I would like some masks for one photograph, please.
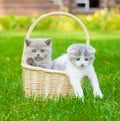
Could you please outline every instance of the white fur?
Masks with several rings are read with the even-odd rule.
[[[92,86],[93,90],[94,97],[99,96],[101,99],[103,96],[103,95],[100,89],[97,77],[93,67],[92,63],[85,67],[79,67],[74,64],[69,60],[68,55],[69,54],[63,54],[65,55],[61,56],[54,61],[54,65],[53,65],[54,67],[52,68],[60,70],[65,70],[70,80],[71,85],[73,86],[74,92],[76,96],[82,98],[82,99],[84,98],[84,94],[82,88],[81,81],[84,76],[87,76]]]

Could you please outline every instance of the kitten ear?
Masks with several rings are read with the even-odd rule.
[[[69,54],[71,52],[70,47],[68,47],[67,52]]]
[[[27,37],[25,40],[27,46],[29,46],[31,42]]]
[[[94,54],[96,52],[95,49],[96,48],[90,47],[89,52],[89,54]]]
[[[51,39],[49,38],[45,40],[45,43],[49,46],[51,42]]]
[[[73,49],[68,48],[67,51],[69,58],[74,58],[76,55],[76,51]]]
[[[75,50],[67,50],[67,53],[70,54],[74,54],[75,52]]]
[[[69,54],[74,54],[76,52],[75,49],[71,49],[71,47],[68,47],[67,52]]]

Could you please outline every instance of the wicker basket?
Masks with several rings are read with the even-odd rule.
[[[60,95],[64,96],[69,94],[69,95],[73,94],[73,90],[71,85],[70,84],[69,79],[64,71],[59,71],[48,69],[38,67],[34,67],[27,64],[25,60],[25,42],[24,44],[23,53],[22,57],[22,61],[21,63],[23,70],[23,83],[25,94],[26,96],[30,96],[34,95],[34,96],[38,95],[46,97],[48,96],[53,97],[55,95]],[[30,35],[35,26],[39,23],[38,22],[49,16],[58,15],[67,16],[73,18],[82,28],[84,32],[86,39],[86,44],[89,45],[89,38],[87,30],[85,26],[81,21],[81,20],[76,17],[73,15],[68,13],[62,12],[52,12],[50,13],[44,14],[34,21],[28,30],[27,35],[26,33],[26,38],[30,38]]]

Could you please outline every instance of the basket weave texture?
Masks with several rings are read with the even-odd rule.
[[[68,77],[64,71],[60,71],[48,69],[43,68],[39,67],[35,67],[31,66],[26,63],[25,42],[24,44],[22,57],[22,61],[21,63],[23,71],[23,85],[26,97],[27,96],[33,96],[31,95],[38,96],[42,96],[46,97],[48,96],[53,97],[55,95],[62,95],[62,96],[74,94],[73,90]],[[73,15],[68,13],[62,12],[52,12],[50,13],[44,14],[34,21],[28,30],[27,35],[26,33],[26,38],[30,38],[30,35],[35,26],[42,20],[47,17],[54,15],[58,15],[67,16],[72,18],[76,21],[78,22],[78,23],[82,28],[84,32],[86,39],[86,44],[89,45],[89,38],[87,30],[85,26],[80,19],[79,19]]]

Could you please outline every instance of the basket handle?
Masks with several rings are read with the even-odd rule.
[[[36,19],[29,28],[26,35],[26,38],[29,38],[31,33],[34,28],[38,23],[40,21],[45,18],[49,16],[57,15],[61,15],[70,17],[74,19],[82,28],[84,32],[86,39],[86,44],[89,45],[90,43],[90,41],[88,33],[86,26],[82,23],[82,21],[73,15],[69,13],[63,12],[51,12],[46,14],[45,14]]]

